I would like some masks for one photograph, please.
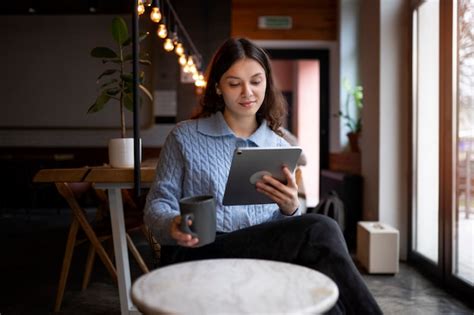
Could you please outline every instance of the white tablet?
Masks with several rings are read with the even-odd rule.
[[[298,160],[303,150],[299,147],[242,147],[235,149],[223,199],[223,205],[235,205],[262,204],[275,203],[271,199],[256,190],[255,183],[264,175],[271,175],[284,183],[286,180],[282,170],[283,165],[287,165],[291,172],[294,172]]]

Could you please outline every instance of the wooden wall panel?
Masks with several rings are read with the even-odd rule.
[[[319,40],[338,41],[338,0],[232,0],[232,25],[231,32],[232,36],[240,36],[252,39],[281,40]],[[291,16],[293,21],[293,28],[289,30],[276,30],[258,29],[258,16],[276,15]]]

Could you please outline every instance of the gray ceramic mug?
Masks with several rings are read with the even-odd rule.
[[[199,239],[198,247],[214,242],[216,234],[216,205],[214,197],[210,195],[201,195],[183,198],[179,201],[181,217],[181,223],[180,227],[181,231]],[[190,226],[186,223],[190,220],[192,221],[192,225]]]

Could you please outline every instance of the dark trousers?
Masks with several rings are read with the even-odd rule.
[[[272,260],[291,263],[308,267],[321,272],[328,276],[337,284],[339,291],[339,298],[335,306],[330,310],[329,314],[382,314],[381,310],[362,279],[350,256],[340,229],[335,221],[325,216],[314,214],[308,214],[300,216],[261,224],[224,234],[218,234],[214,243],[197,248],[189,248],[178,246],[162,246],[162,265],[166,265],[179,262],[215,258],[250,258]]]

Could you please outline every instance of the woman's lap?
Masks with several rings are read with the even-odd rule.
[[[337,304],[331,313],[349,313],[381,314],[380,310],[364,283],[349,254],[341,231],[335,221],[325,216],[314,214],[308,214],[260,224],[229,233],[218,234],[214,243],[197,248],[188,248],[177,246],[162,246],[162,264],[166,265],[180,262],[205,259],[228,258],[247,258],[272,260],[292,263],[305,266],[324,273],[335,281],[339,288],[340,296]]]

